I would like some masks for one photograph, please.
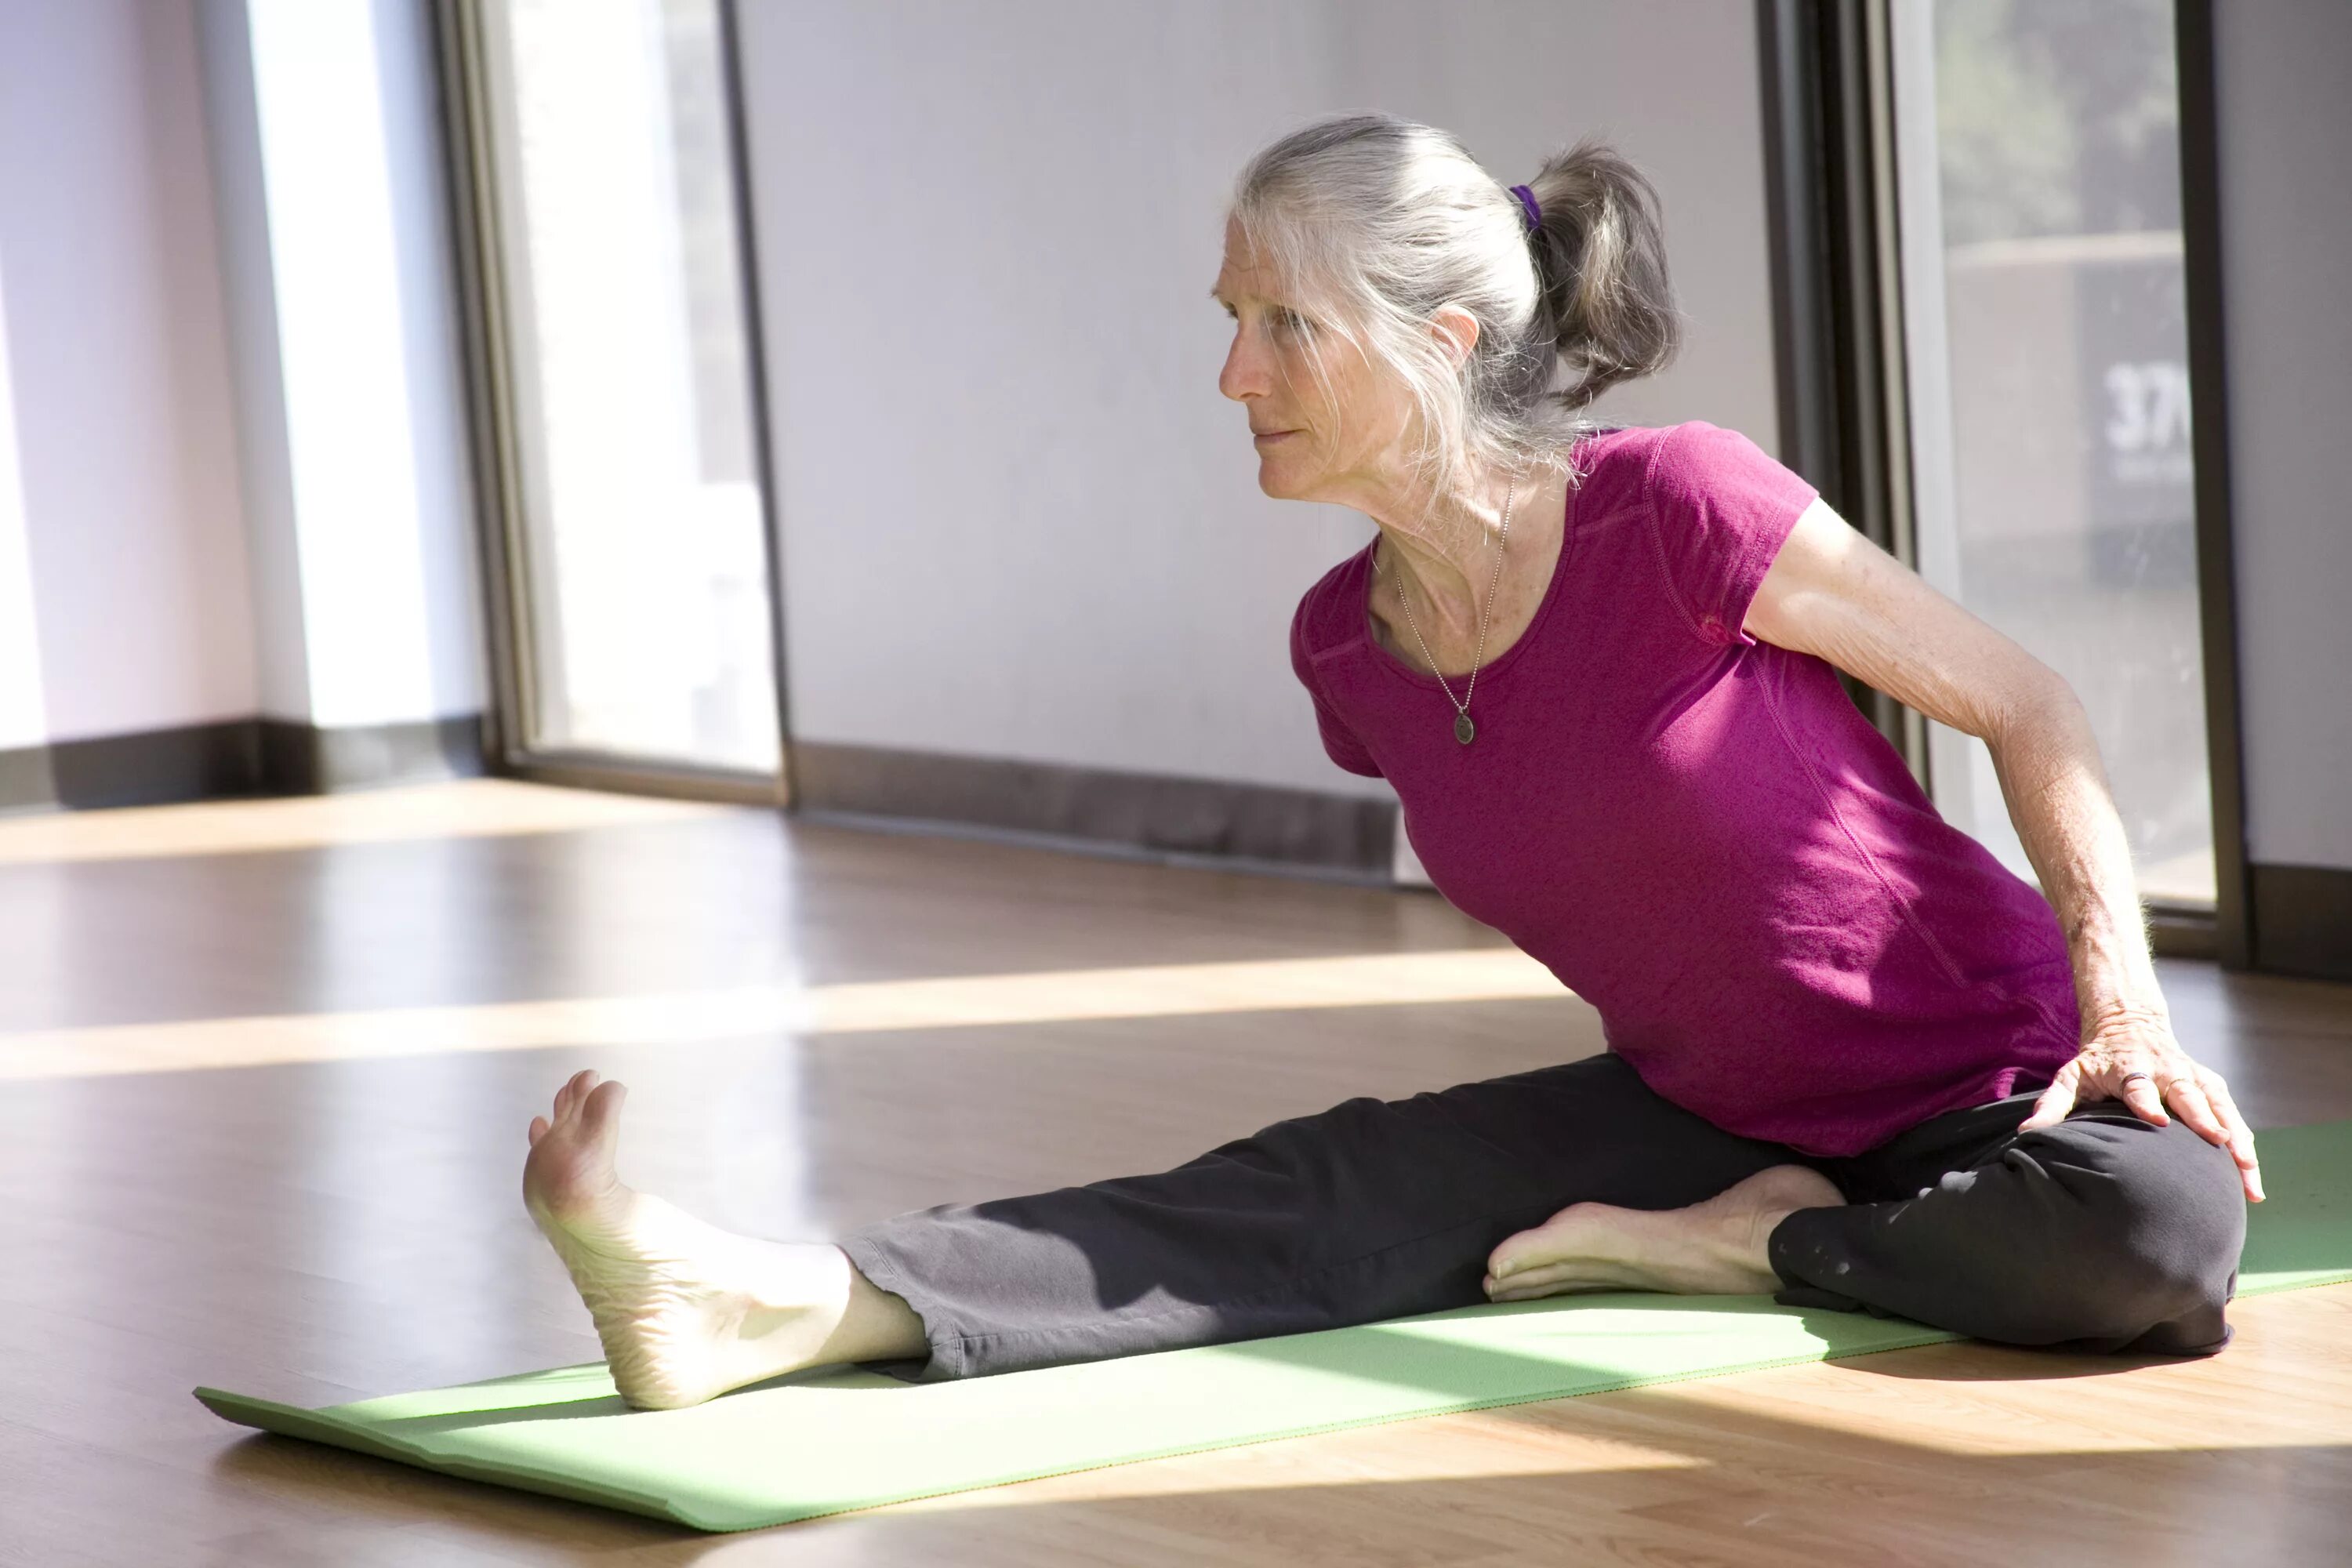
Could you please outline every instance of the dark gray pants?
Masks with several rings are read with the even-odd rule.
[[[2235,1162],[2177,1119],[2158,1129],[2116,1100],[2080,1105],[2063,1123],[2021,1135],[2033,1091],[1937,1116],[1859,1155],[1825,1159],[1729,1133],[1654,1095],[1620,1057],[1605,1056],[1385,1102],[1367,1097],[1263,1129],[1171,1170],[1023,1196],[908,1213],[852,1232],[839,1245],[874,1285],[904,1298],[924,1321],[929,1359],[876,1364],[898,1377],[940,1380],[1351,1324],[1479,1303],[1486,1258],[1499,1241],[1579,1201],[1657,1211],[1690,1205],[1774,1164],[1802,1163],[1830,1177],[1849,1205],[1795,1212],[1769,1238],[1782,1304],[1894,1315],[1988,1341],[2080,1350],[2210,1354],[2222,1348],[2247,1215]]]

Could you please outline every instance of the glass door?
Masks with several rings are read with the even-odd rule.
[[[2211,910],[2215,892],[2197,585],[2172,0],[1895,0],[1892,9],[1897,186],[1918,566],[1925,577],[2061,672],[2085,702],[2132,847],[2143,897],[2152,905]],[[1983,743],[1931,723],[1928,764],[1938,809],[2032,880]]]
[[[499,587],[509,762],[587,764],[607,773],[698,773],[780,790],[781,742],[771,585],[725,47],[718,0],[473,0],[457,8],[453,52],[466,98],[477,280],[505,505]]]

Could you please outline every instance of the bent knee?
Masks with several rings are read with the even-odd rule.
[[[2074,1120],[2020,1139],[2012,1153],[2036,1162],[2067,1196],[2057,1246],[2045,1254],[2044,1279],[2023,1291],[2049,1339],[2103,1338],[2135,1334],[2185,1317],[2202,1321],[2232,1296],[2246,1229],[2246,1205],[2237,1165],[2228,1150],[2211,1143],[2178,1119],[2160,1128],[2136,1119]]]

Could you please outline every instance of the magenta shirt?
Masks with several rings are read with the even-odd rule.
[[[1695,420],[1669,427],[1608,429],[1582,440],[1557,568],[1528,631],[1480,671],[1470,705],[1477,736],[1466,748],[1453,737],[1454,707],[1438,685],[1371,638],[1368,606],[1373,545],[1336,564],[1302,598],[1291,627],[1293,667],[1313,698],[1326,750],[1342,768],[1391,781],[1411,840],[1436,888],[1459,909],[1504,933],[1600,1011],[1608,1044],[1660,1095],[1729,1131],[1823,1156],[1859,1152],[1937,1113],[2039,1087],[2077,1052],[2077,1013],[2065,941],[2048,901],[1935,810],[1894,749],[1850,700],[1826,660],[1763,642],[1739,629],[1759,581],[1815,489],[1738,432]]]

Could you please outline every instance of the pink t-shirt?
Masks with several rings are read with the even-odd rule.
[[[1475,741],[1457,742],[1448,697],[1370,635],[1372,544],[1335,565],[1302,598],[1291,627],[1292,665],[1312,696],[1326,750],[1342,768],[1391,781],[1412,843],[1438,889],[1463,911],[1503,932],[1600,1011],[1608,1043],[1658,1094],[1729,1131],[1823,1156],[1859,1152],[1935,1114],[2039,1087],[2077,1052],[2077,1016],[2066,942],[2048,901],[1935,810],[1891,745],[1852,703],[1827,661],[1759,640],[1739,628],[1759,583],[1815,489],[1736,431],[1695,422],[1600,431],[1580,442],[1558,565],[1529,628],[1480,671],[1471,706]]]

